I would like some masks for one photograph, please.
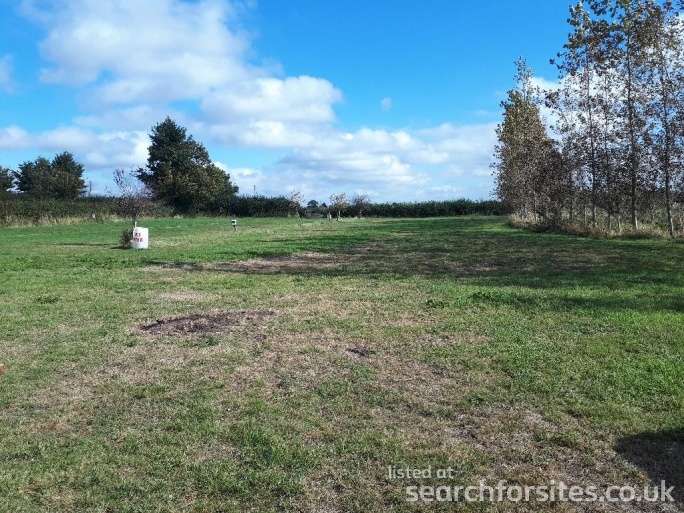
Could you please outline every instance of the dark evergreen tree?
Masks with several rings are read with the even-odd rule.
[[[152,192],[155,198],[171,206],[179,212],[190,213],[215,208],[218,201],[224,201],[237,193],[238,188],[231,183],[229,175],[213,164],[205,147],[186,134],[186,129],[178,125],[168,117],[163,121],[154,126],[150,135],[151,144],[148,148],[149,153],[147,167],[138,169],[137,176]]]
[[[6,192],[12,188],[14,183],[14,174],[12,170],[6,167],[0,166],[0,195]]]
[[[14,172],[17,188],[20,192],[31,195],[38,198],[45,198],[50,197],[51,186],[52,182],[51,177],[50,161],[46,158],[41,156],[33,161],[27,161],[19,165],[19,170]]]
[[[50,167],[54,182],[53,185],[53,197],[61,199],[73,199],[83,194],[86,190],[85,182],[82,177],[84,170],[84,166],[76,161],[71,153],[65,151],[55,156],[51,162]]]

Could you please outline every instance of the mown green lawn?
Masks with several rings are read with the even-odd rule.
[[[572,503],[407,502],[406,487],[479,484],[546,485],[552,480],[579,486],[654,485],[666,480],[678,501],[684,500],[684,244],[667,241],[600,240],[524,232],[508,228],[502,218],[477,217],[438,219],[377,219],[298,222],[286,219],[241,219],[237,234],[226,219],[168,219],[143,221],[150,229],[150,250],[135,251],[116,248],[123,223],[0,229],[0,360],[6,367],[0,378],[0,512],[139,512],[306,511],[315,512],[448,511],[575,511],[582,508]],[[598,511],[662,511],[662,504],[602,504]],[[430,478],[390,479],[390,467],[432,469]],[[451,467],[451,478],[436,478],[436,470]]]

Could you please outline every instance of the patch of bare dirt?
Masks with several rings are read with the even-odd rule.
[[[273,310],[234,310],[234,311],[214,313],[199,313],[186,316],[180,316],[158,319],[153,322],[141,325],[137,328],[146,335],[154,337],[165,337],[191,335],[215,335],[231,331],[237,327],[259,325],[279,314]]]

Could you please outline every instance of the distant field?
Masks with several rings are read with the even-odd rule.
[[[598,240],[516,231],[495,217],[308,221],[301,227],[292,219],[241,219],[237,234],[226,219],[163,219],[139,223],[150,228],[150,250],[136,251],[116,248],[124,223],[0,229],[0,360],[6,367],[0,378],[0,512],[164,512],[603,511],[682,511],[684,488],[684,244],[667,241]],[[483,480],[492,486],[505,479],[509,485],[548,485],[551,481],[580,486],[675,486],[675,504],[623,503],[408,502],[407,486],[475,486]],[[391,478],[389,467],[431,469],[431,477]],[[449,468],[452,476],[437,478],[436,470]]]

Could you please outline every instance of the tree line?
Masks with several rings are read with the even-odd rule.
[[[156,202],[146,202],[137,214],[128,207],[122,204],[123,197],[92,196],[68,200],[46,199],[33,199],[24,195],[12,194],[0,201],[0,226],[24,222],[39,224],[44,221],[55,222],[65,218],[93,219],[100,221],[121,217],[136,219],[144,216],[157,218],[174,216],[175,212],[172,208]],[[370,203],[362,211],[351,202],[342,212],[342,217],[387,217],[392,218],[445,217],[479,215],[505,215],[509,213],[502,202],[494,200],[480,200],[460,199],[456,200],[415,202]],[[202,212],[203,215],[240,217],[285,217],[293,213],[292,206],[289,198],[284,196],[236,195],[223,205],[221,210]],[[309,218],[333,212],[327,203],[319,203],[312,199],[301,211],[302,217]]]
[[[680,15],[684,2],[645,0],[590,0],[570,7],[570,33],[567,42],[553,61],[559,71],[560,87],[551,91],[535,87],[532,72],[522,58],[517,63],[516,84],[502,104],[504,119],[497,129],[494,170],[497,196],[512,210],[533,221],[557,225],[570,222],[621,230],[624,223],[636,230],[645,219],[664,228],[672,237],[683,228],[684,180],[684,28]],[[549,131],[541,114],[543,108],[549,109],[553,123]]]

